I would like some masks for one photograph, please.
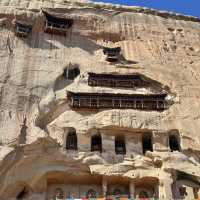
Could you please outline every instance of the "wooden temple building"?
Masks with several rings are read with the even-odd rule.
[[[73,19],[65,18],[58,17],[51,14],[45,11],[43,11],[43,13],[45,17],[44,28],[44,32],[48,33],[55,34],[65,35],[68,29],[72,27],[73,23]]]

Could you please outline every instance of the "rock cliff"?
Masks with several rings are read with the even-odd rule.
[[[133,180],[149,176],[168,181],[177,169],[194,176],[200,184],[200,162],[200,86],[200,19],[194,17],[158,11],[144,8],[92,3],[88,1],[33,1],[1,0],[0,5],[0,125],[0,186],[0,199],[15,199],[16,195],[27,183],[39,193],[44,186],[39,186],[38,182],[44,174],[51,171],[79,171],[96,175],[125,177]],[[153,89],[143,88],[138,90],[88,86],[88,72],[118,74],[131,74],[138,73],[153,82],[159,83],[159,91],[166,91],[168,100],[174,102],[163,112],[129,109],[74,110],[70,106],[67,91],[71,92],[129,94],[139,93],[145,95],[157,91],[157,87]],[[56,16],[74,19],[73,27],[63,36],[45,33],[43,27],[45,18],[42,9]],[[64,137],[67,127],[74,127],[78,135],[79,145],[79,152],[75,154],[68,154],[62,149],[65,143]],[[113,154],[113,136],[120,131],[128,134],[127,151],[125,158],[117,157]],[[143,156],[137,139],[141,132],[152,131],[154,135],[154,147],[155,151]],[[90,153],[90,137],[95,130],[102,131],[103,137],[103,151],[101,155]],[[167,134],[174,131],[179,133],[181,141],[181,152],[177,152],[172,155],[167,146]],[[102,51],[103,47],[116,47],[121,46],[122,54],[118,62],[114,63],[107,62]],[[30,24],[33,28],[31,33],[27,38],[16,37],[14,23],[15,19]],[[65,69],[69,67],[76,67],[80,68],[80,75],[73,80],[67,80],[63,75]],[[160,193],[160,199],[169,197],[166,191]]]

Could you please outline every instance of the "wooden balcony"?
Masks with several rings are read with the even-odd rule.
[[[44,11],[42,12],[44,13],[46,20],[45,18],[44,28],[44,32],[48,33],[53,34],[65,35],[68,29],[72,27],[73,23],[73,19],[62,18],[55,16],[52,15]]]
[[[70,102],[70,106],[77,109],[83,108],[90,109],[130,109],[147,110],[151,111],[152,110],[158,111],[162,111],[167,108],[167,105],[165,101],[166,94],[155,94],[151,95],[133,94],[134,95],[128,94],[114,94],[106,93],[102,94],[96,93],[76,93],[68,92],[68,98]]]
[[[134,88],[145,87],[149,86],[149,83],[145,80],[138,74],[125,75],[113,74],[101,74],[89,73],[88,84],[88,85],[93,86],[105,87],[120,88]]]

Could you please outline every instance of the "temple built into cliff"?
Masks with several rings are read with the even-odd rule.
[[[0,3],[0,163],[0,200],[46,200],[91,199],[107,200],[122,199],[145,199],[175,200],[184,199],[189,200],[200,199],[200,67],[200,19],[194,17],[137,7],[132,7],[83,1],[49,1],[43,0],[23,1],[2,1]]]

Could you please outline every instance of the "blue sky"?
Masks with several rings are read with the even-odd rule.
[[[174,11],[172,12],[180,13],[193,16],[200,17],[200,0],[93,0],[95,1],[111,3],[123,4],[125,5],[140,6],[147,7],[161,10]]]

